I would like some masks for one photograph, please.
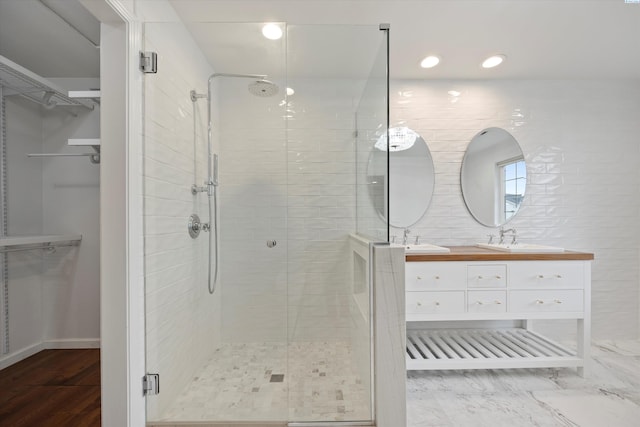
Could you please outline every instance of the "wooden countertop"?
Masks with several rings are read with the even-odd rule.
[[[502,261],[525,260],[593,260],[595,256],[591,253],[587,253],[571,251],[566,251],[559,253],[514,253],[497,251],[474,246],[454,246],[448,247],[451,252],[447,253],[421,254],[410,254],[406,255],[406,262],[433,261]]]

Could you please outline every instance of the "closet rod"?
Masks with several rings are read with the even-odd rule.
[[[83,157],[81,156],[87,157],[94,156],[100,153],[34,153],[32,154],[27,154],[27,157]]]
[[[96,164],[100,163],[100,152],[94,152],[92,153],[37,153],[27,154],[27,157],[34,158],[60,157],[89,157],[91,163]]]
[[[46,243],[35,245],[21,247],[11,248],[0,248],[0,253],[5,253],[23,251],[36,250],[40,249],[44,250],[53,251],[58,247],[70,247],[77,246],[80,244],[77,242],[71,242],[67,243]]]

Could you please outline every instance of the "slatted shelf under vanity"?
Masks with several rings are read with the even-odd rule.
[[[549,366],[562,367],[580,367],[584,361],[575,352],[535,332],[520,328],[510,328],[506,329],[455,329],[407,330],[407,370],[483,369],[512,368],[532,368]]]

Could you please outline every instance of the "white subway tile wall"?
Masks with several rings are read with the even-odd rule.
[[[527,189],[524,203],[518,214],[508,225],[517,228],[520,241],[545,244],[594,253],[592,302],[594,339],[622,339],[637,338],[639,331],[638,317],[639,301],[640,172],[637,166],[640,159],[640,82],[634,81],[393,81],[391,93],[391,125],[404,124],[423,136],[433,156],[435,167],[435,192],[426,215],[412,229],[412,236],[419,235],[423,241],[441,245],[466,245],[486,241],[486,235],[497,231],[478,224],[467,211],[460,190],[460,166],[468,143],[480,131],[488,127],[502,127],[511,133],[521,145],[527,165]],[[390,234],[401,236],[402,230],[393,228]],[[452,90],[460,92],[458,97],[447,93]]]
[[[194,109],[188,92],[193,89],[200,93],[206,92],[207,78],[212,71],[188,33],[177,24],[162,23],[145,25],[145,48],[158,52],[160,66],[157,74],[145,75],[144,135],[144,212],[145,280],[147,340],[147,371],[162,373],[162,393],[148,400],[147,420],[156,420],[189,382],[220,342],[220,294],[210,295],[207,290],[207,233],[202,233],[195,241],[187,234],[187,221],[190,213],[197,213],[203,222],[209,222],[206,194],[191,195],[190,188],[192,184],[202,185],[206,177],[207,154],[206,141],[206,99],[198,100]],[[194,142],[194,113],[197,135]]]
[[[220,87],[220,176],[221,258],[224,305],[224,337],[227,342],[263,342],[284,341],[288,338],[293,341],[350,340],[353,327],[350,320],[351,276],[348,236],[355,228],[355,174],[354,115],[357,90],[351,82],[344,80],[297,79],[286,83],[297,89],[286,105],[281,95],[271,98],[256,98],[246,92],[246,82],[225,78]],[[278,243],[270,249],[265,243],[272,239]],[[282,87],[285,82],[276,82]]]

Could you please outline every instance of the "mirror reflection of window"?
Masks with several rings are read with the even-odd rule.
[[[516,215],[524,200],[526,183],[526,166],[523,151],[514,137],[506,130],[494,126],[481,131],[473,137],[466,150],[461,167],[461,186],[463,198],[470,213],[478,222],[488,227],[500,227]]]
[[[389,144],[388,180],[386,175],[387,171],[387,147],[386,134],[379,138],[370,156],[367,173],[369,194],[372,204],[380,216],[389,222],[391,226],[399,228],[410,227],[419,221],[425,214],[432,198],[435,180],[433,160],[426,142],[417,132],[405,127],[393,127],[389,129],[390,140]],[[388,198],[389,211],[387,211],[387,196]]]
[[[499,198],[500,204],[500,208],[496,210],[501,213],[500,223],[503,223],[509,220],[517,211],[524,197],[526,185],[526,168],[523,156],[515,159],[511,159],[498,164],[500,183],[498,187],[502,190]]]

